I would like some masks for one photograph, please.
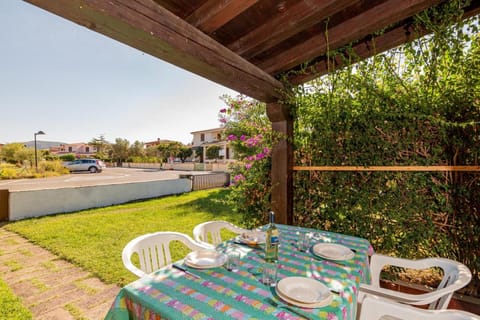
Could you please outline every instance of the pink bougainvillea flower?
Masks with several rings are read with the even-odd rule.
[[[250,147],[254,147],[261,141],[256,137],[252,137],[254,138],[250,138],[246,141],[245,142],[246,146]]]
[[[247,163],[245,166],[246,169],[250,169],[252,166],[252,164],[251,163]]]
[[[237,140],[237,136],[232,134],[230,134],[227,139],[229,141],[235,141]]]
[[[222,108],[221,110],[220,108],[220,113],[226,113],[227,109],[226,108]]]
[[[241,174],[239,174],[235,176],[234,179],[235,182],[239,182],[245,180],[245,177]]]
[[[246,136],[245,135],[241,135],[240,139],[241,141],[245,141],[246,140]]]
[[[256,155],[256,160],[260,160],[264,158],[265,158],[265,154],[264,153],[260,153]]]

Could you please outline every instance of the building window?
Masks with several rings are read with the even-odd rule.
[[[205,135],[203,132],[200,136],[200,141],[203,142],[205,141]]]
[[[73,150],[73,148],[72,147],[68,147],[68,152],[72,152]]]
[[[85,150],[87,154],[88,153],[90,152],[90,148],[87,146]]]
[[[220,141],[221,139],[221,134],[219,133],[217,133],[217,140]]]

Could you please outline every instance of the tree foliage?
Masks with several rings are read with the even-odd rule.
[[[89,143],[91,145],[95,147],[97,151],[96,156],[97,158],[102,159],[106,159],[110,151],[110,147],[111,145],[106,139],[104,135],[99,135],[101,136],[92,139]]]
[[[5,144],[0,150],[0,155],[2,160],[7,162],[10,163],[14,164],[21,161],[24,157],[23,156],[24,153],[26,148],[23,144],[19,143],[8,143],[10,144]]]
[[[158,152],[160,159],[161,157],[161,162],[165,162],[168,161],[168,158],[176,158],[183,146],[183,144],[179,142],[173,141],[167,141],[169,142],[164,142],[159,144],[157,147]]]
[[[138,157],[140,158],[145,156],[145,150],[144,143],[137,140],[129,147],[129,157],[131,158]]]
[[[116,137],[115,142],[115,143],[111,145],[110,158],[117,163],[120,164],[126,161],[129,155],[129,151],[130,143],[127,139],[117,138]]]
[[[178,151],[177,155],[176,155],[182,162],[182,163],[186,161],[186,159],[192,156],[193,152],[192,148],[190,147],[185,146],[181,146]]]
[[[210,145],[212,146],[208,146],[206,150],[206,155],[208,159],[213,160],[218,159],[219,157],[219,153],[221,149],[221,147],[216,145]]]

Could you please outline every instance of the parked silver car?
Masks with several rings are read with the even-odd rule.
[[[101,171],[106,168],[106,166],[104,162],[100,160],[96,159],[79,159],[70,162],[64,163],[64,166],[72,172],[79,171],[88,171],[91,173],[103,172]]]

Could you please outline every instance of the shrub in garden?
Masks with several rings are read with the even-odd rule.
[[[14,166],[8,165],[1,165],[0,168],[0,179],[13,179],[17,178],[17,170]]]
[[[235,151],[235,157],[239,161],[232,165],[232,188],[234,192],[229,193],[229,199],[237,210],[243,215],[245,224],[250,227],[256,226],[267,221],[267,214],[270,209],[270,200],[271,184],[270,174],[271,162],[270,153],[272,144],[275,140],[275,136],[270,127],[270,123],[266,114],[265,104],[242,96],[235,97],[223,96],[226,107],[221,109],[219,115],[220,121],[225,127],[226,138]]]

